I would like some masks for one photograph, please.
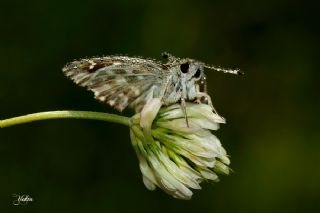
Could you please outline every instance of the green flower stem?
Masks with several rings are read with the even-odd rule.
[[[99,120],[117,123],[122,124],[130,127],[131,121],[132,120],[128,117],[113,114],[97,112],[85,111],[50,111],[48,112],[43,112],[35,113],[17,117],[7,119],[3,120],[0,121],[0,127],[2,128],[20,124],[27,123],[35,121],[53,119],[86,119]]]

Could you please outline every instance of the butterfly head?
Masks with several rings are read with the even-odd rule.
[[[186,79],[184,80],[191,81],[189,80],[198,81],[203,77],[204,77],[204,64],[191,59],[182,59],[178,61],[177,70],[180,73],[178,74]]]

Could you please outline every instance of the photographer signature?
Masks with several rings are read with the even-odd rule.
[[[13,201],[13,205],[27,205],[29,201],[30,202],[34,201],[34,199],[28,195],[22,195],[15,194],[11,195],[14,196],[12,197],[16,199]]]

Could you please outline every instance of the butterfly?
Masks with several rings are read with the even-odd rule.
[[[193,59],[185,58],[180,59],[166,52],[161,55],[167,61],[163,63],[152,59],[146,59],[138,57],[114,56],[96,57],[78,60],[68,63],[63,69],[63,73],[77,84],[94,92],[95,99],[108,104],[118,110],[121,111],[128,107],[134,108],[136,112],[140,112],[147,102],[154,98],[161,98],[162,104],[166,106],[180,102],[185,110],[185,102],[205,102],[211,106],[216,111],[212,105],[211,99],[206,90],[206,78],[204,72],[204,68],[206,68],[233,74],[241,75],[243,73],[238,70],[224,69],[217,67],[208,65],[202,62]]]

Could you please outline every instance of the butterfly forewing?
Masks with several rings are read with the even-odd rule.
[[[64,74],[71,79],[77,84],[84,87],[94,92],[95,98],[110,105],[120,111],[124,109],[129,105],[138,111],[142,108],[146,101],[161,89],[163,78],[164,66],[152,60],[137,58],[132,58],[120,56],[116,56],[114,57],[108,57],[84,59],[67,64],[63,69]]]

